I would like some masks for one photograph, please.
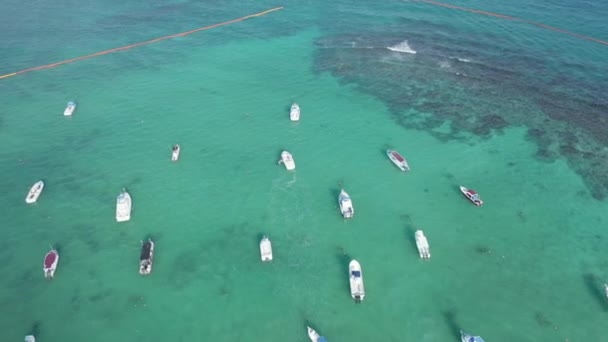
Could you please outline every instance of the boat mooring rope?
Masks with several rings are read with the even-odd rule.
[[[0,80],[9,77],[34,71],[54,68],[66,64],[116,52],[128,50],[133,48],[173,38],[186,36],[197,32],[228,25],[246,20],[251,18],[258,17],[283,9],[282,5],[281,7],[277,7],[261,12],[244,16],[239,18],[203,27],[180,33],[157,38],[142,42],[103,51],[91,54],[69,59],[54,63],[34,67],[11,73],[0,76]]]

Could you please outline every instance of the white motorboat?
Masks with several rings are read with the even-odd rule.
[[[26,197],[25,202],[29,204],[35,203],[43,190],[44,186],[44,182],[41,180],[37,182],[31,187],[31,188]]]
[[[179,159],[180,152],[180,148],[181,149],[179,144],[177,144],[172,147],[172,155],[171,160],[175,162],[176,161]]]
[[[400,169],[405,172],[410,170],[407,160],[400,154],[396,151],[392,150],[387,150],[386,153],[390,160]]]
[[[153,260],[154,248],[154,243],[151,239],[147,239],[149,240],[142,244],[142,248],[140,256],[140,266],[139,273],[142,275],[149,275],[152,271]]]
[[[463,332],[462,330],[461,332],[461,342],[485,342],[482,337],[478,336],[471,335]]]
[[[72,101],[68,102],[66,107],[64,111],[64,116],[71,116],[75,110],[76,108],[76,103]]]
[[[347,192],[343,189],[342,189],[339,195],[338,199],[341,213],[345,219],[353,218],[354,214],[354,208],[350,197]]]
[[[483,205],[483,201],[481,199],[479,194],[475,191],[471,189],[468,189],[460,185],[460,189],[464,196],[477,206],[479,206]]]
[[[25,336],[25,342],[35,342],[35,337],[32,335],[29,335]]]
[[[420,258],[426,259],[430,259],[431,256],[429,243],[428,243],[427,239],[422,230],[417,230],[415,233],[415,237],[417,248],[419,252]]]
[[[361,303],[365,297],[365,293],[363,280],[361,267],[358,261],[352,260],[349,264],[349,275],[350,281],[351,297],[354,299],[356,303]]]
[[[299,121],[300,117],[300,108],[298,104],[297,103],[293,103],[291,106],[290,111],[290,117],[291,121]]]
[[[307,327],[308,335],[311,341],[312,342],[327,342],[327,340],[325,338],[325,337],[319,335],[313,328],[309,327]]]
[[[56,270],[59,259],[59,255],[58,252],[54,249],[52,249],[45,255],[43,267],[44,274],[46,279],[50,279],[54,277],[54,274]]]
[[[132,203],[131,198],[128,192],[123,188],[122,192],[118,195],[116,205],[116,222],[123,222],[130,220],[131,209]]]
[[[261,259],[264,262],[268,262],[273,260],[272,247],[271,242],[267,236],[264,236],[261,240],[259,244],[260,249]]]
[[[281,159],[279,162],[279,164],[283,164],[287,170],[294,170],[295,168],[295,162],[291,154],[287,151],[283,151],[281,154]]]
[[[605,294],[608,299],[608,284],[605,283],[604,285],[605,293]]]

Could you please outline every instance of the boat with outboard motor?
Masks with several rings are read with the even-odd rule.
[[[269,262],[273,260],[272,247],[271,242],[268,237],[269,236],[263,236],[259,244],[261,259],[264,262]]]
[[[140,266],[139,271],[140,275],[149,275],[152,271],[153,262],[154,248],[154,242],[149,238],[146,242],[142,243],[142,249],[140,255]]]
[[[29,204],[35,203],[39,197],[44,188],[44,183],[41,179],[33,185],[27,195],[25,199],[25,202]]]
[[[291,121],[299,121],[300,117],[300,108],[298,104],[294,102],[291,106],[290,111],[290,117]]]
[[[68,102],[64,111],[64,116],[71,116],[75,110],[76,108],[76,103],[72,101],[71,101],[69,102]]]
[[[175,162],[176,161],[179,159],[180,151],[181,149],[179,144],[175,144],[172,148],[172,155],[171,160]]]
[[[481,199],[479,194],[475,191],[471,189],[468,189],[460,185],[460,189],[464,196],[477,206],[479,206],[483,205],[483,201]]]
[[[411,170],[407,161],[401,154],[394,150],[388,150],[386,151],[387,155],[392,162],[400,169],[405,172]]]
[[[311,341],[312,342],[327,342],[326,338],[322,336],[321,336],[312,328],[308,326],[307,327],[308,335]]]
[[[296,166],[295,167],[295,162],[292,155],[287,151],[282,151],[281,156],[281,160],[277,163],[279,164],[283,164],[287,170],[294,170]]]
[[[350,284],[351,296],[356,303],[361,303],[365,297],[365,293],[361,267],[358,261],[353,259],[349,264],[349,280]]]
[[[471,335],[461,331],[461,342],[485,342],[482,337],[478,336]]]
[[[51,249],[45,256],[43,266],[44,275],[46,279],[52,279],[56,270],[58,264],[59,258],[59,256],[58,251],[51,247]]]
[[[121,192],[118,196],[116,202],[116,222],[123,222],[130,220],[131,209],[132,203],[130,195],[124,187]]]
[[[425,259],[430,259],[431,255],[430,251],[430,247],[427,239],[422,230],[417,230],[415,233],[415,237],[417,248],[419,252],[420,258]]]
[[[342,215],[345,219],[349,219],[353,217],[354,215],[354,209],[352,201],[348,193],[343,189],[342,188],[338,198],[340,210]]]

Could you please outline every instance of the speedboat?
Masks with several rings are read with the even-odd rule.
[[[54,249],[52,249],[45,255],[43,268],[45,277],[46,279],[50,279],[54,277],[54,275],[59,260],[59,256],[58,252]]]
[[[468,189],[462,186],[459,187],[461,191],[464,195],[467,198],[477,206],[482,206],[483,202],[477,192],[471,189]]]
[[[352,260],[349,264],[349,274],[350,282],[351,296],[355,301],[357,303],[361,303],[365,296],[365,293],[363,280],[361,267],[358,261]]]
[[[319,335],[313,328],[309,327],[307,327],[309,339],[313,342],[327,342],[327,339],[326,341],[325,337]]]
[[[400,154],[396,151],[392,150],[387,150],[386,153],[390,160],[400,169],[405,172],[410,170],[409,166],[406,159]]]
[[[172,155],[171,160],[173,161],[177,161],[179,158],[180,150],[180,146],[181,145],[177,144],[172,147]]]
[[[287,151],[283,151],[281,154],[281,159],[279,162],[279,164],[283,163],[287,170],[294,170],[295,168],[295,162],[291,154]]]
[[[354,208],[350,197],[347,192],[343,189],[342,189],[339,195],[338,199],[341,213],[345,219],[353,218],[354,214]]]
[[[35,337],[32,335],[29,335],[25,336],[25,342],[35,342]]]
[[[291,121],[299,121],[300,117],[300,108],[297,103],[293,103],[291,106],[290,111],[290,117]]]
[[[142,244],[142,248],[140,256],[140,266],[139,273],[142,275],[149,275],[152,271],[153,258],[154,248],[154,243],[150,238],[148,241]]]
[[[263,262],[272,261],[273,257],[272,250],[271,242],[267,236],[264,236],[261,240],[259,244],[260,249],[261,259]]]
[[[481,336],[476,336],[470,335],[461,331],[461,342],[484,342],[483,338],[479,337]]]
[[[430,259],[431,256],[429,243],[428,243],[427,239],[422,230],[417,230],[415,233],[415,238],[417,247],[419,252],[420,258],[426,259]]]
[[[40,195],[44,187],[44,183],[41,179],[33,185],[27,195],[25,201],[29,204],[35,203]]]
[[[122,192],[118,195],[117,199],[116,210],[116,221],[119,222],[130,221],[131,205],[131,198],[128,192],[123,188]]]
[[[64,116],[71,116],[75,110],[76,108],[76,103],[72,101],[68,102],[66,107],[64,111]]]

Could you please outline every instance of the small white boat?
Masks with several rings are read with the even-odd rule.
[[[605,283],[604,285],[605,293],[605,294],[608,299],[608,284]]]
[[[35,203],[43,190],[44,186],[44,182],[41,180],[37,182],[31,187],[31,188],[26,197],[25,202],[29,204]]]
[[[339,195],[338,199],[341,213],[345,219],[353,218],[354,214],[354,208],[350,197],[347,192],[343,189],[342,189]]]
[[[261,240],[259,244],[260,249],[261,259],[264,262],[271,261],[273,260],[272,247],[271,242],[267,236],[264,236]]]
[[[328,341],[324,338],[326,337],[321,336],[312,328],[307,326],[308,335],[311,341],[312,342],[326,342]]]
[[[152,271],[153,260],[154,248],[154,242],[149,238],[148,241],[142,244],[142,248],[140,256],[140,266],[139,273],[142,275],[149,275]]]
[[[132,205],[131,198],[128,192],[123,188],[122,192],[118,195],[116,205],[116,221],[119,222],[130,221],[131,207]]]
[[[25,336],[25,342],[35,342],[35,337],[32,335],[29,335]]]
[[[293,103],[291,106],[290,111],[290,117],[291,121],[299,121],[300,117],[300,108],[298,104],[297,103]]]
[[[464,196],[477,206],[479,206],[483,205],[483,201],[481,199],[479,194],[475,191],[471,189],[468,189],[460,185],[460,189]]]
[[[282,164],[286,167],[287,170],[294,170],[295,168],[295,162],[291,154],[287,151],[283,151],[281,154],[281,160],[277,163]]]
[[[426,259],[430,259],[431,256],[429,243],[428,243],[427,239],[422,230],[417,230],[415,233],[415,238],[417,247],[419,252],[420,258]]]
[[[354,299],[356,303],[361,303],[365,297],[365,293],[363,280],[361,267],[358,261],[352,260],[349,264],[349,275],[350,281],[351,297]]]
[[[461,333],[461,342],[486,342],[480,336],[476,336],[465,333],[462,330]]]
[[[387,150],[386,153],[390,160],[400,169],[405,172],[410,170],[410,168],[408,164],[406,159],[400,154],[396,151],[392,150]]]
[[[45,256],[44,260],[43,267],[44,274],[46,279],[50,279],[54,277],[54,274],[56,270],[59,259],[59,255],[57,251],[55,249],[51,249]]]
[[[76,108],[76,103],[72,101],[68,102],[66,107],[64,111],[64,116],[71,116],[75,110]]]
[[[172,155],[171,160],[175,162],[176,161],[179,159],[180,152],[180,148],[181,149],[179,144],[177,144],[172,147]]]

